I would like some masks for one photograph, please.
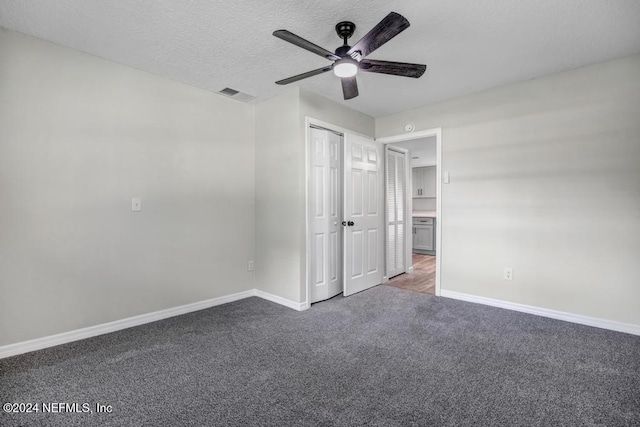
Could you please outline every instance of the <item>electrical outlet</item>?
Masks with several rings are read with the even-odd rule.
[[[504,270],[503,276],[505,280],[512,280],[513,278],[513,271],[511,267],[505,267]]]
[[[254,262],[253,260],[249,260],[248,263],[248,271],[254,271]]]

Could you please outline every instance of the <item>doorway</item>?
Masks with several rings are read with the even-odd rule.
[[[378,139],[387,146],[385,150],[406,151],[410,160],[405,173],[408,183],[404,193],[406,197],[404,201],[397,197],[388,194],[386,209],[389,215],[403,203],[406,210],[407,235],[406,246],[407,251],[405,273],[396,275],[390,268],[389,280],[385,284],[392,286],[440,296],[440,276],[442,229],[441,189],[442,183],[441,150],[441,128],[424,131],[416,132]],[[387,250],[387,263],[393,262],[389,258],[395,255],[391,250]],[[387,186],[390,178],[388,169],[387,174]]]

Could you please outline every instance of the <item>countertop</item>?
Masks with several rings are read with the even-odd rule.
[[[412,217],[418,217],[427,218],[431,217],[432,218],[436,218],[436,211],[413,211],[412,213]]]

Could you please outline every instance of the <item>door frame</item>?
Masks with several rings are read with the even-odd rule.
[[[347,133],[358,135],[376,140],[372,136],[366,135],[359,132],[344,128],[309,116],[305,116],[304,135],[305,133],[305,153],[304,166],[305,172],[304,193],[305,197],[304,208],[305,227],[304,228],[304,266],[305,271],[303,272],[304,278],[305,299],[301,304],[301,310],[305,310],[311,308],[310,295],[311,297],[310,258],[310,245],[309,232],[310,226],[309,222],[310,206],[310,196],[308,191],[310,176],[310,170],[309,166],[311,153],[310,148],[311,139],[310,132],[310,126],[316,126],[331,131],[342,134],[343,142],[344,145],[344,138]],[[344,166],[344,159],[341,159],[341,173]],[[386,248],[385,250],[385,258],[386,256]]]
[[[433,128],[426,130],[390,136],[376,139],[385,146],[388,144],[435,136],[436,140],[436,217],[436,259],[435,296],[441,296],[441,269],[442,247],[442,175],[442,128]],[[409,189],[411,185],[407,185],[408,197],[407,215],[411,216],[412,208],[412,195]],[[406,271],[409,272],[413,270],[412,265],[412,256],[406,257]],[[412,244],[408,238],[406,242],[408,253],[411,254]],[[411,184],[412,179],[409,166],[407,173],[409,178],[407,183]],[[385,244],[385,263],[387,254]],[[385,189],[387,184],[386,181],[386,171],[385,174]],[[411,217],[411,224],[414,222]]]

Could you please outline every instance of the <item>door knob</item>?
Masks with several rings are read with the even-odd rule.
[[[347,225],[350,226],[354,226],[354,222],[352,221],[348,221]]]
[[[347,226],[347,222],[345,221],[343,221],[341,222],[342,226]]]

